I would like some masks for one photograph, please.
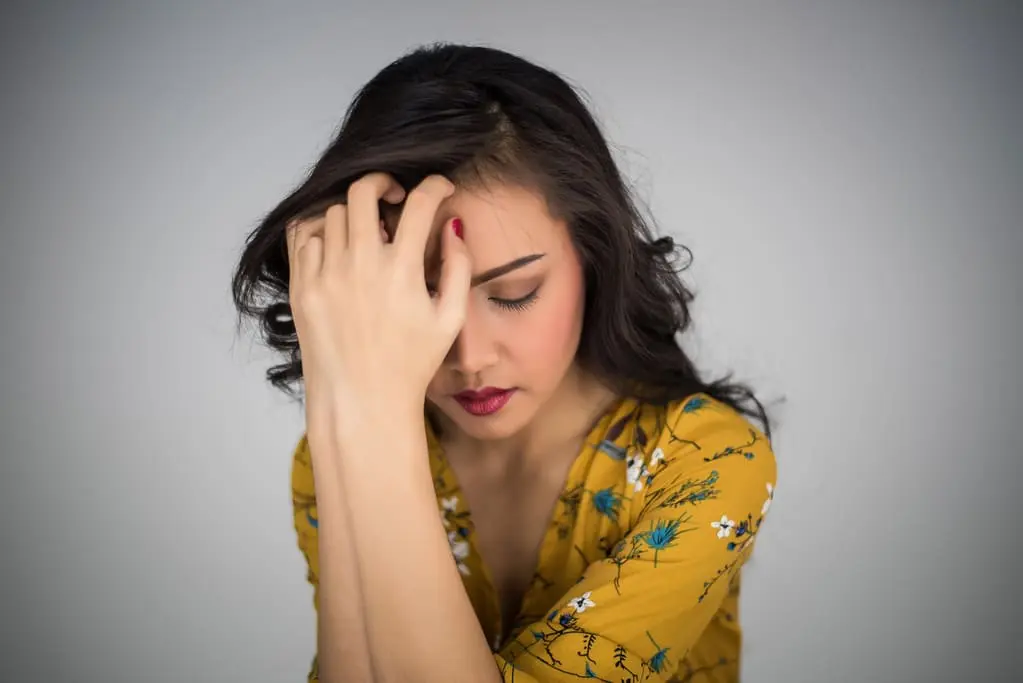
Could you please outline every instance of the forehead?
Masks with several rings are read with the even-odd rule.
[[[500,265],[519,257],[536,253],[546,253],[545,261],[554,261],[571,245],[565,221],[554,219],[550,214],[545,199],[537,192],[517,185],[492,184],[479,188],[460,188],[440,206],[427,248],[427,262],[434,265],[438,259],[440,231],[455,216],[463,221],[463,236],[476,271]]]

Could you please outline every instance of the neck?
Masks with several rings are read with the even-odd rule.
[[[591,375],[573,366],[556,391],[543,405],[533,420],[518,432],[504,439],[463,441],[464,435],[452,436],[474,454],[476,462],[490,461],[497,469],[510,467],[528,469],[548,463],[554,453],[575,454],[580,444],[596,423],[618,398],[614,392]]]

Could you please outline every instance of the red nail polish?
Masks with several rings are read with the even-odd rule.
[[[452,222],[452,228],[456,236],[463,239],[463,227],[461,219],[455,218]]]

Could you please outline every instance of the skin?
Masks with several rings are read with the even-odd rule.
[[[440,218],[448,214],[462,218],[464,239],[475,274],[483,273],[536,256],[541,257],[476,287],[469,293],[465,323],[428,388],[427,397],[443,433],[442,444],[472,512],[479,550],[501,597],[504,632],[508,632],[535,570],[540,543],[563,483],[589,428],[615,397],[574,363],[582,328],[585,289],[582,267],[565,223],[551,216],[541,195],[523,187],[492,184],[480,189],[459,189],[442,205]],[[452,398],[459,391],[484,387],[515,388],[515,393],[505,407],[491,416],[474,416]],[[428,252],[428,275],[438,260]],[[436,248],[438,230],[430,246]]]
[[[430,280],[438,260],[435,253],[440,227],[448,213],[463,220],[463,239],[476,275],[533,257],[537,259],[470,289],[463,326],[427,389],[427,398],[448,435],[448,446],[475,452],[477,459],[498,460],[506,466],[536,465],[538,460],[547,461],[547,451],[575,433],[579,421],[587,422],[596,396],[602,393],[598,384],[574,364],[583,322],[584,284],[582,267],[564,222],[551,217],[541,196],[524,188],[502,185],[479,190],[458,190],[441,205],[438,224],[428,245],[427,276]],[[487,387],[517,389],[508,404],[495,415],[471,416],[452,397],[463,390]],[[543,417],[552,408],[559,408],[554,419]],[[565,430],[566,409],[572,418]],[[522,302],[509,308],[508,302]]]
[[[500,677],[457,571],[439,515],[428,460],[422,407],[426,401],[441,423],[444,449],[459,479],[476,524],[480,549],[501,593],[506,622],[513,617],[535,562],[536,548],[563,480],[587,430],[615,398],[573,363],[582,323],[583,278],[564,224],[550,217],[539,197],[521,188],[494,186],[473,191],[432,175],[408,195],[384,174],[372,174],[351,186],[348,207],[332,206],[321,219],[301,223],[288,233],[292,307],[302,352],[306,391],[307,431],[316,478],[321,540],[321,598],[319,642],[322,681],[497,681]],[[500,413],[484,418],[469,415],[450,397],[454,392],[484,386],[515,387],[518,391]],[[377,200],[405,202],[392,245],[381,238]],[[481,284],[479,274],[536,252],[544,257]],[[501,309],[494,300],[521,298],[539,285],[538,299],[525,311]],[[453,236],[452,218],[462,219],[464,240]],[[344,641],[363,633],[360,645],[342,651]],[[401,643],[403,656],[395,658],[395,643]],[[440,614],[446,628],[435,628]]]

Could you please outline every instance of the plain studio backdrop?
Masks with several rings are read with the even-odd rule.
[[[5,8],[0,33],[2,388],[0,498],[0,680],[79,683],[303,681],[315,644],[311,593],[292,530],[289,460],[303,425],[301,411],[262,380],[271,358],[250,336],[236,337],[228,283],[245,234],[302,176],[333,134],[355,90],[393,58],[421,43],[445,40],[501,46],[556,69],[584,88],[625,170],[662,229],[693,249],[696,326],[687,341],[703,367],[751,382],[774,407],[780,475],[770,519],[746,576],[744,682],[1019,681],[1021,466],[1017,429],[1023,421],[1023,281],[1017,268],[1023,252],[1023,14],[1018,3],[946,2],[448,3],[37,3]],[[387,467],[388,443],[371,456]]]

